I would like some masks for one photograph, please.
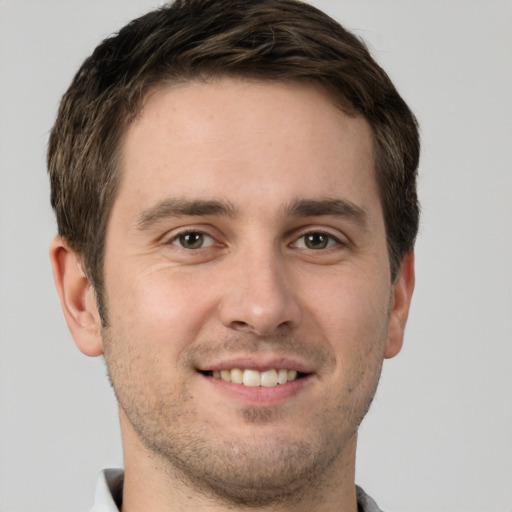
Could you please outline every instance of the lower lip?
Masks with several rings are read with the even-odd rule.
[[[214,386],[220,391],[247,404],[268,405],[273,405],[283,401],[297,394],[309,384],[312,377],[311,375],[307,375],[296,380],[270,387],[265,387],[261,386],[255,387],[248,386],[227,382],[221,379],[203,376],[210,384]]]

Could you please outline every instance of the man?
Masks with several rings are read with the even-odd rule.
[[[415,184],[419,147],[416,121],[388,78],[359,40],[314,7],[291,0],[275,1],[181,0],[131,22],[114,36],[101,43],[82,66],[63,99],[49,142],[48,163],[59,233],[50,248],[55,279],[67,323],[79,349],[89,356],[104,355],[118,403],[125,461],[124,473],[108,470],[101,476],[94,510],[153,511],[167,510],[378,511],[378,507],[354,482],[357,429],[374,396],[383,360],[399,353],[414,285],[413,247],[419,221]]]

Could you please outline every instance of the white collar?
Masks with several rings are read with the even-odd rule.
[[[99,474],[97,479],[96,486],[94,504],[90,512],[119,512],[118,504],[119,506],[121,504],[122,494],[122,489],[124,478],[124,471],[121,469],[106,469]]]

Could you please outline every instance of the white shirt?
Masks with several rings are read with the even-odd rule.
[[[107,469],[100,473],[97,480],[94,504],[90,512],[120,512],[117,503],[121,503],[124,477],[124,473],[122,469]],[[361,512],[382,512],[378,507],[374,500],[367,495],[360,487],[356,486],[358,507]]]

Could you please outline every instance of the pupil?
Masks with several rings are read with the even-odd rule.
[[[324,248],[327,246],[328,238],[325,234],[319,233],[314,233],[306,236],[306,245],[310,248],[315,249],[319,249]]]
[[[180,237],[180,241],[183,247],[188,248],[197,248],[201,246],[203,242],[203,238],[202,234],[198,233],[188,233]]]

